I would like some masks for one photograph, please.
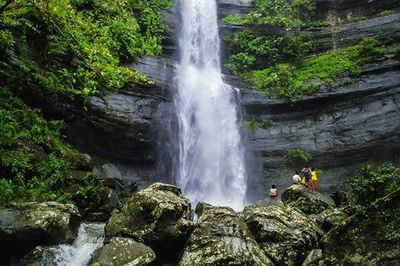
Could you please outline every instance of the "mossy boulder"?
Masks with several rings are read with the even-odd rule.
[[[286,190],[282,193],[281,198],[284,204],[298,209],[307,214],[317,214],[327,209],[335,206],[334,200],[328,196],[322,194],[316,191],[312,191],[302,185],[292,185]]]
[[[312,217],[317,224],[326,232],[339,225],[344,222],[345,219],[349,217],[349,216],[345,209],[343,208],[330,208],[332,209],[328,209],[317,215],[313,215]]]
[[[102,247],[95,251],[91,264],[93,266],[121,266],[125,265],[134,266],[139,266],[148,265],[155,260],[156,256],[153,250],[149,247],[132,239],[128,238],[116,237],[112,237],[109,242]]]
[[[190,201],[183,196],[179,188],[171,185],[159,183],[155,183],[149,187],[137,193],[129,199],[119,212],[114,212],[106,224],[106,238],[110,238],[116,236],[130,237],[137,241],[142,242],[151,247],[156,253],[158,257],[173,257],[177,255],[185,243],[193,227],[193,223],[190,218],[192,214]]]
[[[321,254],[323,254],[321,249],[315,249],[311,251],[306,258],[303,263],[302,266],[320,266],[319,262],[320,262],[323,255]]]
[[[201,210],[201,215],[199,218],[194,230],[190,236],[179,263],[180,266],[227,265],[247,266],[254,265],[273,265],[273,264],[256,242],[243,219],[229,207],[215,207],[204,203],[201,207],[197,207],[196,210]]]
[[[34,202],[17,204],[5,209],[0,209],[0,245],[2,248],[2,256],[0,256],[0,261],[8,261],[7,256],[13,254],[17,257],[24,255],[36,246],[43,245],[52,245],[71,241],[76,238],[80,223],[80,215],[77,207],[71,204],[62,204],[54,202],[46,202],[42,203]]]
[[[323,234],[322,230],[307,216],[301,212],[288,206],[279,205],[281,206],[260,207],[248,208],[243,214],[245,220],[250,230],[254,235],[256,240],[263,249],[269,258],[271,258],[276,265],[298,265],[302,263],[310,251],[319,247],[320,241]]]
[[[322,240],[324,252],[324,260],[332,263],[350,265],[400,265],[400,189],[376,201],[365,209],[358,210],[357,213],[348,218],[340,225],[331,230],[324,236]]]

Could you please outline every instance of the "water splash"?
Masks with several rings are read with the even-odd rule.
[[[239,124],[239,116],[236,108],[237,94],[230,86],[224,84],[221,73],[220,52],[220,44],[217,19],[217,6],[215,0],[181,0],[180,5],[181,9],[182,25],[179,43],[181,57],[177,72],[176,80],[178,89],[175,101],[179,126],[179,165],[177,183],[194,203],[204,201],[216,205],[228,205],[239,211],[243,208],[246,190],[246,176]]]
[[[104,223],[82,223],[79,229],[78,236],[72,244],[62,244],[54,247],[48,248],[46,250],[43,254],[43,258],[38,262],[40,265],[75,266],[84,266],[88,265],[92,254],[95,250],[103,245],[104,237]]]

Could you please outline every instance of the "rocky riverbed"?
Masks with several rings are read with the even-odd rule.
[[[191,206],[190,201],[183,196],[179,188],[168,184],[156,183],[135,194],[119,211],[115,210],[106,225],[104,245],[93,253],[90,265],[233,265],[335,265],[349,263],[353,265],[395,265],[400,262],[400,255],[398,251],[400,223],[399,216],[389,214],[399,212],[400,193],[399,189],[362,210],[353,209],[351,204],[343,200],[335,205],[332,199],[318,192],[313,192],[300,185],[293,185],[284,192],[282,201],[275,199],[267,199],[245,208],[244,212],[235,212],[231,208],[214,206],[204,203],[199,203],[194,211]],[[17,247],[24,247],[19,256],[35,247],[34,251],[23,258],[20,265],[38,265],[34,258],[39,259],[40,250],[45,250],[47,245],[68,242],[75,238],[79,224],[79,214],[73,205],[65,205],[48,202],[17,205],[11,208],[0,210],[0,240],[3,249],[11,250]],[[11,214],[15,218],[13,224],[7,223]],[[2,254],[11,256],[17,252],[10,252]]]

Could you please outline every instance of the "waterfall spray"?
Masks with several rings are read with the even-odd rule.
[[[239,127],[239,115],[236,107],[237,95],[231,86],[224,84],[221,73],[220,52],[220,44],[217,19],[217,6],[215,0],[180,0],[182,22],[179,42],[180,54],[180,64],[177,71],[177,93],[175,101],[179,126],[179,161],[177,183],[183,190],[184,194],[194,202],[204,201],[212,204],[229,206],[239,210],[243,208],[246,190],[246,176],[241,137]]]

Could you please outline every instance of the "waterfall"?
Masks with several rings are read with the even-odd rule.
[[[234,89],[223,82],[221,71],[220,54],[220,41],[218,32],[217,11],[216,0],[181,0],[180,4],[182,21],[179,41],[180,55],[180,63],[178,67],[176,76],[177,90],[175,102],[179,128],[179,160],[177,180],[177,184],[183,189],[183,193],[195,203],[203,201],[216,205],[229,206],[240,211],[244,205],[246,189],[246,175],[241,137],[239,127],[240,120],[236,104],[238,95]]]
[[[69,244],[63,244],[53,247],[47,248],[43,255],[41,259],[37,261],[38,265],[47,265],[68,266],[72,265],[77,266],[84,266],[88,265],[92,254],[95,250],[103,245],[104,235],[104,223],[82,223],[79,229],[77,237],[73,243]]]

